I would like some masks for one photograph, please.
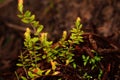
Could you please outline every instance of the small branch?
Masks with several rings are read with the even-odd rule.
[[[9,22],[5,22],[6,25],[10,28],[12,28],[19,31],[25,32],[27,27],[21,26],[14,24],[13,24]],[[31,31],[32,35],[34,32],[32,29]]]

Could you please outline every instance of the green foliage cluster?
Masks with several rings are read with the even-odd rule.
[[[25,33],[24,34],[25,38],[24,41],[25,51],[21,53],[21,54],[19,57],[19,63],[17,63],[17,66],[22,67],[23,67],[24,70],[26,74],[21,76],[19,76],[17,75],[18,80],[19,80],[19,77],[24,80],[26,80],[30,79],[34,80],[39,77],[49,75],[59,75],[60,73],[59,69],[58,71],[58,66],[62,65],[71,66],[75,69],[77,68],[77,63],[76,65],[75,61],[73,57],[76,55],[72,53],[75,49],[74,46],[80,44],[81,42],[85,42],[83,40],[82,34],[85,33],[81,30],[82,26],[80,22],[80,18],[77,18],[76,22],[75,23],[75,27],[71,29],[71,34],[69,38],[67,38],[68,36],[66,31],[63,31],[63,33],[62,38],[58,41],[59,42],[55,44],[54,45],[52,41],[48,41],[47,37],[47,33],[40,32],[43,30],[43,25],[39,24],[39,22],[35,20],[35,15],[32,15],[30,11],[28,11],[28,10],[24,12],[23,9],[23,1],[21,0],[19,0],[18,7],[19,12],[18,17],[22,19],[21,20],[23,23],[30,24],[32,27],[34,33],[31,36],[31,29],[29,28],[27,28]],[[90,58],[83,55],[82,57],[84,62],[84,66],[86,66],[88,62],[89,63],[93,65],[92,69],[93,69],[97,66],[96,63],[97,62],[99,62],[101,58],[100,58],[97,56],[91,59]],[[92,78],[86,72],[83,76],[83,78]],[[41,66],[43,63],[47,63],[49,67],[45,68]]]
[[[96,55],[92,58],[91,58],[88,56],[82,55],[83,63],[84,66],[87,66],[87,64],[91,65],[91,70],[93,70],[98,67],[99,66],[97,66],[100,61],[101,61],[102,57],[98,55],[96,51],[92,50],[90,51]],[[83,77],[87,79],[89,79],[93,77],[87,74],[89,73],[85,72]],[[99,71],[98,78],[100,80],[101,78],[103,73],[101,69],[99,67]]]

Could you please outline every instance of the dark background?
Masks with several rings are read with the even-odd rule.
[[[80,17],[83,25],[83,29],[86,33],[87,32],[93,33],[105,38],[105,39],[111,43],[115,44],[119,49],[120,47],[120,0],[24,0],[24,6],[25,10],[29,10],[34,14],[36,15],[36,20],[40,21],[41,24],[45,26],[44,31],[49,33],[48,36],[49,40],[53,40],[55,43],[60,38],[63,31],[66,30],[69,32],[69,31],[74,25],[74,23],[77,17]],[[25,28],[29,26],[24,24],[23,24],[17,16],[18,11],[17,10],[17,0],[0,0],[0,80],[7,80],[3,77],[10,76],[12,75],[10,74],[14,74],[15,66],[16,61],[21,50],[23,46],[23,41],[24,37],[23,35],[25,31]],[[120,63],[119,65],[119,69],[117,73],[116,78],[116,80],[120,80]],[[119,57],[120,59],[120,56],[118,56]]]

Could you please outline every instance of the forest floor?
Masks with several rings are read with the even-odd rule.
[[[101,49],[102,50],[98,50],[99,54],[103,56],[105,58],[102,63],[106,69],[106,75],[104,75],[105,79],[103,80],[120,80],[120,0],[70,0],[25,0],[24,4],[25,10],[29,10],[34,14],[36,15],[36,20],[40,21],[41,24],[45,26],[44,31],[50,33],[48,34],[49,40],[53,40],[55,42],[60,39],[61,35],[64,30],[69,31],[74,25],[74,23],[77,17],[80,17],[83,25],[83,28],[84,32],[90,34],[88,35],[93,35],[93,39],[97,42],[97,47]],[[23,47],[23,43],[24,37],[23,35],[25,31],[27,25],[23,24],[17,16],[18,11],[17,10],[17,0],[6,0],[0,3],[0,80],[15,80],[15,76],[14,71],[17,69],[16,64],[19,55]],[[88,40],[91,38],[87,38]]]

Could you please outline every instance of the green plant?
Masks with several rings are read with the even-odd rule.
[[[95,50],[91,50],[91,51],[95,56],[92,58],[91,58],[88,56],[82,55],[83,62],[84,66],[87,66],[87,64],[91,65],[91,70],[93,70],[98,67],[99,66],[97,66],[99,62],[100,62],[102,57],[98,55],[96,51]],[[89,79],[93,77],[89,75],[88,75],[86,71],[84,74],[84,78],[85,78]],[[100,80],[101,77],[103,72],[102,71],[99,67],[99,71],[98,78]]]
[[[89,80],[93,78],[92,76],[88,75],[88,73],[86,71],[83,76],[83,78]]]
[[[25,39],[24,40],[24,47],[25,45],[24,51],[20,54],[19,59],[19,63],[17,63],[17,66],[22,67],[24,70],[25,75],[21,75],[21,76],[16,73],[17,77],[17,79],[22,78],[20,79],[26,80],[30,79],[34,80],[37,78],[45,76],[50,75],[52,76],[61,74],[61,72],[59,68],[63,65],[65,66],[69,66],[73,68],[74,69],[79,69],[77,64],[76,63],[74,59],[75,55],[73,52],[75,50],[75,46],[80,44],[83,42],[84,42],[82,36],[84,32],[81,30],[82,26],[82,25],[80,22],[80,18],[78,17],[75,23],[75,27],[70,30],[71,34],[72,35],[68,36],[66,31],[63,31],[63,34],[61,39],[55,44],[54,45],[52,41],[48,41],[47,35],[49,34],[42,32],[43,26],[44,25],[39,24],[39,22],[35,20],[35,15],[32,15],[30,11],[28,11],[28,10],[24,12],[23,5],[23,0],[18,0],[18,8],[19,12],[18,16],[21,20],[24,23],[28,24],[32,27],[33,33],[32,35],[31,30],[30,28],[26,28],[26,32],[24,34]],[[85,66],[89,63],[90,65],[91,63],[93,67],[92,68],[93,70],[96,66],[96,62],[99,62],[100,60],[100,58],[96,56],[96,57],[90,59],[88,55],[87,58],[84,54],[82,57],[84,62],[84,66]],[[90,79],[92,77],[85,73],[82,77],[86,79]],[[100,73],[99,78],[100,78],[102,73]],[[47,65],[46,64],[48,65],[44,67],[43,65]],[[59,80],[61,79],[60,77]]]
[[[26,74],[26,77],[22,76],[21,77],[23,80],[32,78],[33,79],[34,79],[40,76],[49,75],[51,72],[51,75],[55,75],[59,74],[59,71],[56,71],[56,66],[59,65],[63,64],[68,65],[71,63],[73,64],[74,68],[76,68],[76,63],[75,65],[73,57],[74,55],[71,51],[75,49],[71,46],[74,44],[78,44],[79,42],[83,42],[81,35],[82,35],[83,31],[81,31],[80,19],[78,18],[76,22],[76,28],[73,28],[71,31],[72,35],[71,35],[69,40],[66,40],[67,34],[67,32],[65,31],[63,32],[63,36],[62,38],[57,45],[53,48],[52,45],[52,41],[48,41],[47,38],[47,33],[41,33],[43,26],[39,24],[39,22],[35,20],[35,15],[32,15],[30,11],[23,12],[23,1],[21,0],[19,0],[18,8],[19,12],[18,17],[22,19],[21,20],[23,23],[30,24],[32,27],[34,31],[34,35],[32,38],[31,33],[31,31],[28,27],[26,30],[25,35],[24,33],[25,38],[24,45],[26,49],[25,50],[19,57],[20,59],[18,60],[22,63],[18,63],[17,66],[22,66]],[[39,65],[38,64],[39,61],[44,61],[48,63],[49,64],[51,64],[51,68],[45,69],[41,69]]]

